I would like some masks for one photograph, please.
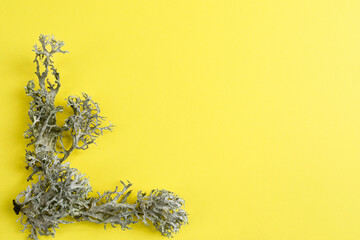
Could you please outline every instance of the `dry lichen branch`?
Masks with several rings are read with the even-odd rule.
[[[179,231],[180,227],[188,222],[187,213],[182,208],[185,201],[168,190],[154,190],[148,195],[139,191],[136,202],[132,204],[127,202],[127,198],[130,194],[131,183],[121,182],[123,186],[121,190],[108,191],[102,194],[98,193],[98,197],[88,197],[92,190],[87,178],[76,169],[70,167],[69,162],[64,162],[75,149],[87,149],[104,131],[112,129],[113,125],[103,126],[104,117],[100,116],[99,105],[83,92],[82,97],[71,96],[67,98],[67,105],[73,110],[73,114],[65,120],[64,125],[58,126],[56,119],[56,114],[63,111],[63,106],[55,106],[54,101],[60,87],[60,77],[52,59],[54,53],[67,53],[61,49],[64,43],[49,36],[40,35],[39,39],[41,46],[34,45],[36,69],[35,73],[38,79],[39,88],[36,89],[34,81],[29,81],[25,89],[27,95],[33,98],[28,113],[31,123],[24,135],[25,139],[30,139],[28,146],[33,145],[33,150],[26,150],[26,168],[33,170],[27,181],[37,178],[25,191],[21,192],[13,202],[16,214],[21,213],[20,221],[24,226],[23,231],[30,229],[29,239],[38,239],[38,235],[55,235],[55,229],[62,223],[69,223],[83,221],[88,221],[98,223],[109,224],[114,227],[118,225],[123,229],[128,229],[130,224],[135,223],[139,220],[146,224],[149,220],[162,235],[170,237]],[[67,148],[64,143],[65,136],[71,136],[71,145]],[[54,84],[49,81],[49,72],[54,78]]]

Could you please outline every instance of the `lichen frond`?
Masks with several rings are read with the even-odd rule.
[[[25,88],[25,93],[32,98],[28,113],[31,122],[28,129],[23,136],[30,141],[27,147],[34,147],[25,150],[26,168],[32,170],[27,180],[32,180],[31,185],[21,192],[13,202],[15,214],[21,214],[19,220],[24,227],[22,231],[30,230],[29,238],[37,240],[39,235],[54,236],[59,225],[75,222],[86,221],[104,224],[105,228],[108,223],[113,227],[120,226],[122,230],[129,229],[130,225],[140,220],[144,223],[152,222],[156,229],[164,236],[171,237],[179,231],[180,227],[188,222],[188,215],[182,208],[184,204],[184,200],[168,190],[152,190],[149,195],[138,191],[136,203],[128,203],[128,197],[131,192],[131,183],[121,182],[122,190],[107,191],[95,197],[89,197],[92,189],[87,178],[76,169],[70,167],[70,163],[64,162],[75,149],[86,150],[100,135],[113,128],[113,124],[104,125],[105,118],[100,115],[99,105],[89,96],[84,92],[81,97],[71,96],[67,97],[67,107],[71,108],[73,112],[65,121],[63,125],[58,125],[56,115],[64,110],[64,106],[55,106],[54,101],[60,87],[60,75],[55,66],[52,58],[55,53],[68,53],[61,49],[65,44],[61,41],[57,41],[53,36],[39,35],[40,46],[34,45],[36,69],[38,88],[33,80],[29,81]],[[71,147],[66,147],[63,140],[70,135]],[[50,75],[55,79],[53,84],[49,79]]]

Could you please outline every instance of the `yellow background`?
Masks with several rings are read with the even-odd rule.
[[[188,0],[138,1],[1,1],[0,5],[0,100],[1,106],[0,129],[0,239],[26,239],[27,234],[19,232],[22,227],[13,212],[11,200],[27,186],[26,179],[29,173],[24,168],[24,151],[26,143],[22,136],[29,122],[27,115],[29,100],[23,91],[27,81],[35,78],[32,48],[40,33],[52,34],[66,43],[65,48],[70,54],[58,56],[55,60],[63,82],[57,100],[58,104],[65,104],[65,97],[86,92],[101,104],[103,114],[118,127],[98,139],[98,144],[85,151],[74,152],[69,159],[73,166],[87,174],[95,191],[111,190],[122,180],[131,180],[134,191],[165,187],[185,198],[190,224],[182,228],[176,239],[277,240],[331,239],[360,240],[360,1],[333,0],[266,1],[209,1]],[[55,239],[165,239],[152,228],[147,228],[140,224],[133,225],[133,230],[123,231],[89,223],[61,225]]]

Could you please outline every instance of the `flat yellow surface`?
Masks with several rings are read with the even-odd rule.
[[[337,0],[261,1],[224,0],[212,1],[185,0],[177,1],[77,1],[73,0],[51,1],[2,1],[0,7],[0,100],[1,106],[0,129],[0,239],[26,239],[27,234],[19,232],[22,227],[12,209],[11,200],[28,185],[26,178],[30,172],[24,169],[25,141],[22,136],[29,122],[27,111],[30,99],[25,96],[24,87],[28,80],[35,78],[34,54],[31,50],[40,33],[51,34],[64,41],[70,54],[58,56],[55,61],[62,78],[62,87],[57,99],[58,104],[65,104],[65,97],[86,92],[101,104],[103,114],[118,127],[98,139],[98,144],[85,151],[74,152],[69,158],[72,165],[88,176],[95,191],[113,189],[122,180],[132,181],[134,191],[165,188],[173,191],[185,199],[190,222],[174,239],[190,240],[207,239],[246,240],[360,240],[360,1]],[[142,239],[166,239],[157,232],[140,224],[133,225],[133,230],[123,231],[89,223],[61,225],[55,240],[88,239]]]

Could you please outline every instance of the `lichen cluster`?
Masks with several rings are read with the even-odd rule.
[[[32,98],[28,112],[31,122],[23,137],[30,140],[26,153],[26,168],[32,170],[27,181],[32,181],[25,191],[21,192],[13,202],[15,214],[21,213],[20,221],[24,226],[23,231],[30,229],[29,239],[38,239],[38,235],[55,235],[55,230],[62,223],[69,223],[83,221],[98,223],[109,224],[113,227],[120,226],[123,230],[128,229],[130,224],[140,221],[147,225],[150,221],[162,235],[170,237],[179,231],[180,227],[188,222],[187,213],[183,210],[184,200],[168,190],[153,190],[148,194],[138,191],[136,203],[130,203],[126,200],[130,194],[131,183],[122,183],[122,190],[107,191],[95,197],[88,196],[92,189],[87,178],[76,169],[70,167],[70,163],[65,161],[74,150],[78,149],[85,150],[104,132],[113,128],[112,124],[104,125],[104,118],[100,114],[99,106],[84,92],[81,97],[71,96],[67,98],[67,106],[72,109],[72,115],[67,118],[61,127],[57,122],[57,114],[63,111],[64,107],[55,105],[54,101],[60,87],[60,76],[55,66],[52,58],[55,53],[67,53],[61,49],[65,43],[55,40],[53,36],[39,35],[40,46],[34,45],[36,69],[35,73],[38,79],[38,88],[32,79],[25,88],[26,94]],[[49,77],[55,78],[51,83]]]

